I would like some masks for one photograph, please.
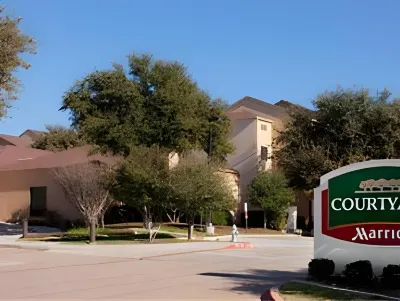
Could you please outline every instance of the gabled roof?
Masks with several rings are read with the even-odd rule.
[[[29,137],[33,140],[39,139],[38,138],[42,135],[46,133],[47,132],[41,131],[28,129],[24,131],[19,137]]]
[[[255,98],[249,96],[245,96],[245,97],[234,103],[227,109],[227,112],[231,112],[238,108],[242,106],[250,109],[264,114],[267,116],[271,116],[279,119],[283,119],[287,117],[288,115],[285,108],[271,104]]]
[[[4,134],[0,134],[0,139],[1,145],[7,145],[20,146],[29,147],[33,142],[33,140],[28,136],[21,137],[8,135]]]

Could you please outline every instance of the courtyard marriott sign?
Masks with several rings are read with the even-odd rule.
[[[349,165],[329,173],[321,177],[320,186],[314,190],[314,216],[315,258],[328,258],[343,266],[347,263],[363,259],[369,260],[379,268],[385,264],[397,264],[398,253],[400,244],[400,160],[375,160]]]

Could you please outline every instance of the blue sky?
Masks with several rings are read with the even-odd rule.
[[[109,68],[111,62],[126,63],[126,55],[131,52],[150,52],[160,59],[178,60],[186,64],[194,79],[213,97],[220,97],[231,103],[247,95],[273,103],[283,99],[310,107],[312,99],[319,93],[337,86],[351,87],[355,85],[370,88],[374,91],[387,87],[396,95],[400,96],[399,41],[400,20],[398,16],[400,9],[400,0],[282,0],[278,1],[262,0],[41,0],[2,0],[8,7],[8,11],[23,17],[21,25],[24,31],[34,36],[39,41],[38,54],[27,58],[33,64],[30,70],[17,72],[24,85],[24,91],[9,113],[10,118],[0,121],[0,132],[15,135],[19,134],[28,128],[42,130],[45,124],[69,124],[68,114],[58,111],[63,93],[73,85],[74,81],[97,69]]]

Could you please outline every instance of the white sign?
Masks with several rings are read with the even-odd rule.
[[[373,160],[349,165],[333,171],[321,177],[319,187],[314,190],[314,257],[332,259],[335,264],[335,272],[341,272],[348,263],[360,260],[367,260],[371,262],[376,275],[381,275],[383,268],[389,264],[398,264],[400,249],[400,216],[399,212],[400,206],[400,166],[400,160]]]

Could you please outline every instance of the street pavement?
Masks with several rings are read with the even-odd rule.
[[[29,249],[19,249],[7,247],[0,248],[0,299],[48,300],[82,300],[90,298],[110,300],[128,299],[143,300],[259,300],[260,295],[267,289],[273,286],[277,286],[290,279],[301,279],[305,277],[307,264],[312,257],[313,239],[295,236],[270,236],[263,238],[241,238],[241,240],[251,242],[255,248],[251,249],[221,249],[230,243],[224,242],[208,242],[146,245],[127,245],[63,246],[44,251]]]

